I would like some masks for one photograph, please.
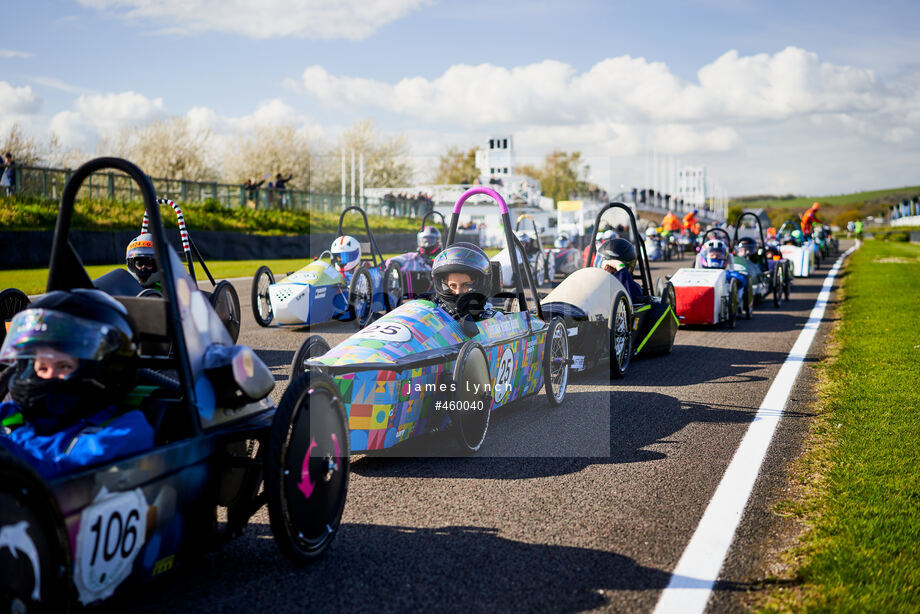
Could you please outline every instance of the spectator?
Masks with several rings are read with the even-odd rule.
[[[274,184],[275,189],[279,194],[279,207],[283,209],[284,207],[289,206],[289,196],[287,192],[286,183],[292,179],[293,175],[291,172],[285,179],[280,172],[276,176]]]
[[[255,208],[258,197],[258,192],[261,185],[265,182],[264,178],[258,182],[254,182],[251,178],[247,178],[246,182],[241,186],[245,191],[248,202],[248,206],[253,209]]]
[[[14,161],[11,153],[7,151],[4,155],[4,163],[2,173],[0,176],[0,187],[4,188],[7,196],[11,196],[16,190],[16,185],[17,175]]]

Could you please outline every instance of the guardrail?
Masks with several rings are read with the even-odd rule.
[[[418,217],[428,211],[425,204],[413,199],[385,199],[375,197],[353,198],[349,195],[317,193],[293,189],[250,188],[244,185],[161,178],[150,178],[158,196],[186,203],[213,201],[226,208],[276,209],[318,212],[338,212],[347,206],[358,205],[370,214],[397,217]],[[16,193],[58,200],[73,170],[16,165]],[[114,199],[131,201],[140,197],[135,182],[126,175],[116,172],[105,172],[92,174],[79,189],[78,198]]]

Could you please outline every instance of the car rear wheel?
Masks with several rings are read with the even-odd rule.
[[[216,285],[213,292],[209,296],[209,301],[219,317],[235,345],[239,336],[241,324],[240,311],[241,313],[239,298],[235,289],[229,281],[223,280]]]
[[[269,267],[265,266],[261,266],[254,275],[251,292],[251,305],[254,318],[257,323],[263,327],[267,327],[273,319],[273,315],[271,303],[269,295],[269,286],[275,283],[274,277]]]
[[[401,269],[398,263],[392,261],[387,267],[384,273],[383,281],[385,306],[387,311],[394,309],[400,304],[405,296],[405,283]]]
[[[365,268],[360,268],[353,274],[349,288],[348,297],[349,311],[356,327],[360,329],[370,323],[373,318],[373,287],[371,278],[369,273]]]
[[[783,267],[778,265],[773,270],[772,288],[773,302],[775,308],[780,307],[782,302],[782,296],[784,284],[783,275]]]
[[[344,407],[330,378],[316,373],[303,374],[297,373],[291,381],[274,416],[268,448],[265,475],[265,484],[271,529],[280,550],[296,565],[304,565],[314,561],[323,554],[337,532],[345,503],[349,478],[349,443]]]
[[[561,318],[555,318],[550,322],[547,332],[544,348],[544,372],[545,390],[551,405],[558,406],[563,400],[566,393],[569,370],[569,356],[567,330]]]
[[[632,349],[632,338],[631,327],[632,315],[628,299],[625,293],[619,291],[614,299],[609,329],[610,347],[610,374],[612,379],[620,379],[626,374],[631,357]]]
[[[492,404],[491,377],[486,352],[478,342],[467,340],[461,348],[454,366],[453,377],[456,388],[455,400],[457,405],[450,413],[454,433],[464,453],[471,454],[479,450],[483,443],[488,429]],[[496,379],[503,382],[502,377]]]
[[[732,329],[735,328],[737,316],[739,309],[739,305],[737,283],[736,279],[732,279],[730,283],[728,302],[728,311],[727,326]]]
[[[745,316],[745,319],[749,320],[752,318],[753,302],[754,302],[753,295],[752,279],[748,277],[748,282],[744,294],[744,301],[743,308]]]
[[[291,380],[299,373],[305,373],[307,370],[305,362],[309,359],[321,356],[328,352],[330,348],[329,344],[319,335],[310,335],[301,345],[295,354],[291,364]]]

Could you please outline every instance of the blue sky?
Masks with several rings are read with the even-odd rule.
[[[360,0],[286,2],[281,0],[31,0],[5,6],[0,47],[0,130],[15,122],[41,139],[54,131],[64,142],[92,152],[98,137],[157,117],[186,116],[220,136],[243,132],[264,121],[291,123],[321,142],[331,143],[358,119],[371,117],[384,132],[407,135],[421,180],[447,145],[478,146],[491,134],[513,134],[519,162],[537,162],[552,148],[583,152],[591,166],[591,178],[609,189],[644,181],[650,150],[683,164],[706,165],[711,177],[731,195],[770,192],[820,194],[917,184],[920,159],[920,4],[913,2],[757,2],[742,0],[615,2]]]

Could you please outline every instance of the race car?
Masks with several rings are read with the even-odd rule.
[[[820,263],[817,246],[811,239],[804,236],[796,220],[787,220],[779,229],[777,236],[781,244],[780,249],[783,257],[792,262],[794,277],[809,277],[814,270],[819,267]]]
[[[2,343],[11,320],[14,315],[27,307],[30,302],[29,297],[19,289],[13,288],[7,288],[0,292],[0,323],[4,324],[0,330],[0,343]]]
[[[520,241],[525,259],[529,262],[536,279],[537,286],[552,285],[555,275],[554,261],[550,261],[542,245],[538,228],[535,220],[530,214],[522,214],[516,220],[514,232]],[[505,247],[493,259],[501,265],[501,281],[504,288],[513,288],[513,271],[509,248]],[[527,222],[529,219],[530,227],[521,228],[522,222]]]
[[[425,214],[422,219],[421,228],[417,236],[418,250],[391,257],[385,261],[384,283],[387,288],[396,288],[395,292],[399,297],[395,306],[405,300],[430,296],[433,290],[431,276],[431,263],[434,258],[442,249],[441,237],[442,233],[434,226],[426,225],[428,217],[434,215],[441,216],[441,225],[446,236],[446,221],[440,212],[432,210]]]
[[[66,612],[119,596],[129,599],[136,587],[200,559],[202,552],[242,533],[251,516],[267,503],[271,529],[280,550],[298,566],[321,557],[337,533],[346,497],[349,473],[348,435],[340,407],[315,401],[333,392],[298,378],[290,383],[277,408],[268,396],[275,383],[270,370],[249,347],[234,345],[218,315],[167,241],[150,179],[135,164],[116,158],[97,158],[76,169],[65,186],[52,245],[47,292],[69,296],[92,292],[93,285],[69,236],[77,190],[92,173],[109,169],[127,174],[137,183],[147,208],[163,296],[114,296],[140,342],[147,349],[166,346],[166,352],[133,354],[130,359],[138,386],[118,402],[120,409],[142,412],[153,434],[151,448],[48,477],[0,434],[0,607],[11,612]],[[49,321],[49,312],[31,308],[18,314],[0,352],[16,351],[48,331],[33,324]],[[119,336],[103,326],[96,343],[101,349]],[[93,436],[91,429],[82,429],[80,438]]]
[[[456,300],[458,320],[440,302],[420,299],[407,302],[331,349],[316,338],[306,340],[295,356],[292,369],[298,372],[306,370],[313,381],[337,391],[330,404],[343,404],[347,418],[352,451],[385,450],[430,431],[452,430],[463,454],[479,451],[485,438],[492,411],[545,390],[551,406],[564,402],[569,372],[568,339],[562,319],[544,317],[529,262],[516,257],[524,248],[512,230],[508,208],[500,194],[488,187],[473,187],[460,196],[454,207],[444,253],[454,244],[462,204],[475,195],[486,195],[496,202],[500,210],[507,244],[519,247],[510,251],[513,294],[502,289],[500,264],[492,260],[485,291],[466,294]],[[491,310],[487,297],[496,302],[512,296],[517,302],[517,311]],[[525,286],[535,301],[528,307]]]
[[[666,249],[667,245],[656,227],[650,225],[645,232],[645,251],[650,261],[659,261],[666,260]]]
[[[779,307],[784,294],[788,298],[792,274],[792,264],[783,257],[779,249],[770,247],[766,242],[760,218],[754,212],[746,211],[739,216],[735,224],[734,241],[734,264],[736,270],[747,270],[755,302],[766,300],[768,296],[772,297],[774,307]],[[745,228],[742,223],[747,218],[754,219],[756,226],[756,234],[753,228]],[[758,237],[761,242],[757,244]]]
[[[719,228],[711,228],[702,235],[703,243],[693,268],[681,268],[670,277],[676,294],[677,316],[681,325],[713,325],[723,323],[734,329],[737,317],[743,306],[745,315],[751,317],[753,300],[749,274],[743,264],[739,266],[742,270],[735,269],[732,253],[732,242],[726,230]],[[725,238],[709,240],[708,236],[721,235]]]
[[[543,311],[546,317],[561,318],[568,333],[573,371],[583,371],[609,359],[611,377],[623,377],[627,371],[631,358],[666,354],[671,351],[678,326],[678,321],[675,314],[675,294],[671,283],[659,278],[656,291],[652,293],[651,277],[645,245],[641,239],[632,241],[637,257],[638,273],[629,273],[639,283],[642,295],[634,297],[616,276],[604,270],[595,254],[597,250],[597,231],[606,212],[622,210],[628,215],[632,237],[641,237],[633,210],[622,202],[611,202],[598,212],[593,228],[588,259],[594,266],[579,269],[565,279],[543,299]]]
[[[561,233],[554,242],[554,247],[546,250],[546,255],[549,268],[553,269],[556,276],[564,278],[582,267],[582,258],[581,251],[572,245],[568,235]]]
[[[344,208],[340,215],[337,236],[330,250],[325,251],[311,263],[276,283],[269,266],[260,266],[254,275],[251,288],[251,302],[254,319],[261,327],[268,327],[273,322],[279,325],[308,326],[332,320],[351,321],[359,328],[366,326],[378,313],[390,311],[399,303],[401,289],[390,277],[391,285],[386,286],[384,275],[385,270],[384,261],[372,234],[364,210],[356,206]],[[348,211],[358,211],[363,218],[368,242],[362,243],[343,233],[343,220]]]

